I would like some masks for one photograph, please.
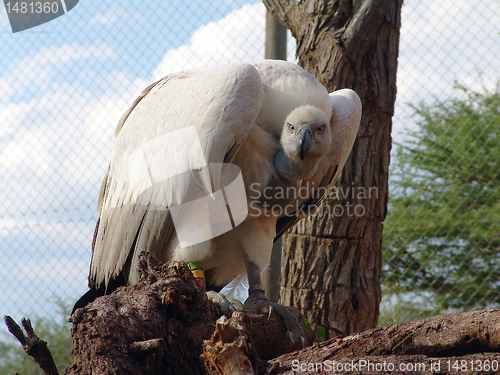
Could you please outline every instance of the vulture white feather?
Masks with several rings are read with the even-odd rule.
[[[138,282],[137,257],[141,250],[152,251],[160,260],[201,261],[206,272],[208,288],[219,290],[236,276],[248,273],[251,291],[260,288],[260,272],[267,267],[274,239],[297,221],[303,212],[312,213],[323,198],[316,193],[331,187],[338,178],[353,146],[361,116],[361,103],[355,91],[344,89],[329,94],[319,81],[297,65],[281,61],[264,60],[182,72],[170,75],[149,86],[122,117],[116,130],[117,142],[99,199],[100,218],[95,231],[89,280],[92,287],[101,288],[122,275],[126,283]],[[203,241],[184,241],[179,234],[204,228],[189,225],[190,220],[175,220],[176,215],[193,211],[181,206],[204,196],[214,203],[221,199],[220,191],[225,191],[223,203],[231,209],[231,224],[228,228],[221,224]],[[236,210],[226,189],[234,181],[239,181],[238,172],[243,182],[244,201]],[[196,222],[209,228],[218,211],[199,207]],[[300,187],[307,190],[307,195],[279,198],[269,196],[266,192],[289,191]]]

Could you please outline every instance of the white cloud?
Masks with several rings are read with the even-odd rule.
[[[37,314],[47,314],[53,313],[53,304],[50,300],[57,296],[67,303],[73,303],[77,297],[85,292],[94,223],[78,221],[62,221],[57,217],[52,220],[43,221],[39,218],[25,219],[0,218],[0,235],[2,239],[0,250],[10,249],[9,253],[4,253],[0,267],[0,287],[3,291],[0,295],[0,305],[4,314],[32,314],[35,309]]]
[[[96,96],[79,81],[66,82],[57,72],[60,63],[93,57],[100,59],[110,59],[114,53],[112,49],[100,46],[87,49],[81,46],[63,46],[49,49],[49,56],[43,57],[48,50],[39,51],[33,56],[24,59],[11,70],[9,80],[17,93],[25,86],[36,85],[36,78],[24,76],[25,70],[44,70],[47,75],[53,75],[55,79],[36,89],[46,89],[48,93],[24,102],[0,105],[0,173],[4,182],[0,194],[0,209],[4,214],[16,216],[34,215],[41,218],[56,212],[75,210],[82,206],[91,206],[93,214],[99,186],[106,170],[114,140],[114,130],[119,118],[147,84],[143,79],[132,80],[126,73],[114,73],[105,78],[114,91]]]
[[[14,136],[21,122],[21,117],[29,106],[30,105],[26,103],[13,104],[8,104],[1,107],[0,105],[0,139],[4,139],[10,136]],[[14,88],[10,91],[14,92]]]
[[[0,95],[0,104],[1,106],[2,102],[6,102],[8,98],[10,98],[15,92],[14,88],[13,87],[10,83],[8,79],[3,77],[0,77],[0,86],[2,91],[2,95]],[[1,123],[0,121],[0,125],[1,127]],[[0,132],[0,136],[1,138],[1,134]]]
[[[116,84],[117,91],[114,95],[106,94],[98,97],[80,88],[78,84],[56,94],[48,94],[25,103],[12,103],[0,108],[0,177],[2,184],[0,191],[0,254],[4,254],[4,261],[0,266],[0,286],[3,291],[0,303],[5,313],[16,314],[36,305],[37,314],[53,314],[53,302],[49,302],[55,295],[69,303],[74,302],[86,289],[92,237],[96,217],[97,197],[114,142],[114,131],[119,118],[146,84],[145,80],[133,80],[125,75],[120,75]]]
[[[92,104],[86,111],[86,115],[82,126],[84,130],[82,137],[78,139],[76,152],[73,157],[66,160],[63,167],[67,172],[67,177],[76,183],[84,183],[99,186],[107,169],[110,160],[112,147],[115,142],[115,130],[119,120],[123,114],[149,83],[143,79],[131,79],[125,74],[119,73],[110,77],[117,85],[118,93],[101,97]]]
[[[456,81],[478,91],[485,87],[492,90],[499,78],[500,64],[500,43],[498,43],[498,26],[500,22],[500,3],[493,1],[475,1],[427,0],[423,1],[409,0],[403,6],[400,51],[397,86],[398,92],[394,122],[394,137],[400,142],[403,138],[404,129],[416,129],[414,121],[407,118],[412,112],[407,103],[417,104],[422,101],[430,102],[437,98],[444,99],[457,94],[452,88]]]
[[[77,60],[93,58],[100,59],[108,59],[114,56],[115,52],[114,48],[106,44],[85,46],[81,45],[66,44],[66,45],[47,47],[41,49],[33,55],[20,61],[17,65],[23,69],[28,69],[47,64],[65,64],[73,60]]]
[[[11,244],[15,241],[26,242],[32,242],[36,238],[43,238],[43,242],[50,243],[54,246],[55,252],[63,258],[73,259],[75,254],[68,250],[78,248],[81,252],[81,244],[84,243],[85,250],[86,254],[90,249],[94,224],[84,221],[72,221],[66,222],[58,219],[57,217],[51,220],[40,220],[38,217],[26,219],[24,218],[0,217],[0,235],[5,238],[11,237]],[[35,252],[32,258],[44,258],[47,254]],[[23,256],[17,253],[11,255]]]
[[[120,20],[122,21],[135,22],[144,22],[144,17],[140,13],[136,12],[129,12],[121,8],[112,7],[105,13],[96,14],[90,19],[89,23],[91,24],[110,25],[114,24]]]
[[[70,279],[79,279],[84,286],[87,277],[88,269],[88,259],[64,259],[51,258],[42,261],[38,260],[23,263],[20,269],[20,275],[23,275],[25,279],[39,282],[47,279],[52,280],[56,284],[64,283],[66,281]]]
[[[2,8],[2,11],[0,11],[0,30],[4,29],[3,28],[7,29],[8,28],[11,33],[11,31],[10,26],[6,26],[10,24],[9,23],[7,13],[8,12],[4,12]]]
[[[213,65],[219,65],[250,60],[258,58],[263,58],[265,30],[265,7],[261,4],[247,4],[218,21],[209,23],[203,26],[192,35],[190,44],[168,51],[162,62],[155,72],[154,77],[158,79],[172,72]]]
[[[114,48],[107,44],[93,45],[74,45],[69,44],[57,46],[47,47],[42,48],[32,55],[25,57],[20,60],[13,63],[10,69],[2,73],[0,77],[0,83],[2,86],[2,95],[0,99],[0,103],[8,103],[14,94],[20,95],[24,95],[29,92],[45,93],[51,89],[55,92],[57,81],[64,77],[57,75],[59,69],[66,66],[71,62],[93,59],[100,60],[109,60],[115,56],[115,52]],[[4,92],[3,87],[7,88]],[[65,90],[58,90],[61,92]]]
[[[265,31],[265,8],[262,3],[247,4],[218,21],[208,23],[196,31],[191,38],[190,44],[168,51],[161,63],[154,73],[155,80],[174,72],[209,66],[260,59],[264,59]],[[288,31],[288,40],[287,49],[289,61],[293,61],[295,53],[295,40]]]

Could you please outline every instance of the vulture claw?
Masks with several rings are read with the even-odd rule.
[[[307,345],[307,341],[305,337],[306,336],[300,336],[300,337],[302,348],[303,350]]]
[[[234,311],[242,310],[242,305],[240,301],[234,300],[228,300],[223,294],[213,291],[207,291],[206,293],[209,300],[218,305],[221,311],[225,316],[230,317]]]
[[[297,308],[293,307],[289,307],[276,303],[270,303],[265,296],[264,292],[260,290],[256,290],[251,292],[244,305],[245,312],[264,313],[268,313],[268,320],[273,312],[281,316],[285,326],[290,333],[290,338],[294,344],[300,341],[302,348],[306,348],[307,342],[303,328],[296,315],[297,313],[302,321],[303,320],[303,316]]]
[[[271,305],[265,295],[265,292],[259,289],[250,292],[248,297],[244,304],[244,308],[245,312],[251,312],[259,314],[264,314],[270,313]]]
[[[305,333],[299,320],[292,310],[297,310],[302,321],[303,320],[303,316],[297,308],[284,306],[276,303],[271,303],[271,307],[274,311],[276,313],[282,317],[285,326],[290,332],[290,338],[293,343],[301,342],[302,348],[306,348],[307,344]]]

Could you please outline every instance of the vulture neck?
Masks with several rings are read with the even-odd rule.
[[[275,161],[275,167],[279,174],[284,178],[290,180],[302,180],[310,178],[316,171],[318,167],[319,163],[319,159],[307,160],[308,159],[300,160],[301,159],[296,160],[290,157],[282,150],[276,155]]]

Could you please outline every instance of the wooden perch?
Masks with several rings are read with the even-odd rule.
[[[493,371],[478,369],[478,364],[500,363],[500,355],[476,355],[464,357],[447,357],[484,352],[498,352],[500,348],[500,310],[488,310],[439,316],[398,325],[389,325],[340,339],[335,339],[298,351],[299,347],[292,344],[280,318],[273,314],[270,319],[265,315],[248,315],[238,311],[230,318],[222,317],[218,308],[207,299],[205,291],[196,282],[186,265],[179,262],[160,263],[152,254],[144,252],[140,256],[141,279],[138,285],[118,288],[112,295],[101,297],[83,309],[77,310],[70,320],[74,323],[72,333],[75,345],[72,362],[66,371],[66,375],[109,371],[139,374],[172,374],[179,373],[202,374],[293,374],[297,367],[329,361],[378,364],[383,363],[394,366],[420,364],[425,371],[408,373],[436,373],[436,366],[440,364],[442,374],[450,371],[457,360],[474,360],[475,373],[486,374]],[[372,368],[364,367],[356,373],[373,373]]]
[[[342,338],[336,338],[296,352],[300,345],[291,342],[279,316],[255,315],[236,312],[229,318],[222,316],[217,306],[208,300],[204,289],[200,287],[185,264],[180,262],[161,263],[150,253],[142,252],[139,259],[141,278],[138,285],[118,288],[114,293],[97,299],[86,307],[76,310],[71,318],[74,346],[71,363],[65,371],[65,375],[101,373],[167,374],[289,374],[311,372],[354,372],[358,374],[368,374],[388,372],[430,374],[455,372],[481,374],[499,373],[500,366],[500,310],[486,310],[453,314],[412,321],[398,325],[389,325]],[[9,317],[4,318],[10,331],[21,343],[26,352],[37,361],[46,375],[58,374],[46,343],[36,336],[28,320],[21,321],[26,333]],[[344,366],[355,366],[351,371]],[[313,342],[310,333],[307,341]],[[409,371],[401,371],[401,366]]]
[[[500,314],[500,310],[482,310],[437,316],[420,320],[415,320],[399,325],[388,325],[339,339],[333,339],[298,352],[283,355],[269,362],[277,367],[274,374],[293,374],[302,365],[301,371],[312,366],[326,366],[327,370],[336,363],[340,366],[359,365],[355,370],[360,374],[374,373],[377,369],[368,368],[368,363],[390,366],[394,366],[394,371],[398,372],[401,366],[407,368],[419,366],[419,371],[412,370],[406,373],[430,374],[455,372],[481,374],[500,373]],[[367,366],[359,367],[360,363]],[[479,354],[486,352],[491,354]]]
[[[4,316],[5,322],[10,333],[13,334],[23,347],[24,351],[35,360],[42,370],[45,375],[59,375],[58,371],[51,354],[46,341],[40,339],[35,333],[32,327],[30,319],[22,318],[21,323],[26,332],[26,336],[20,326],[9,316]]]
[[[65,375],[108,372],[111,368],[114,373],[153,374],[173,374],[232,373],[228,358],[243,362],[234,364],[238,369],[242,366],[253,373],[253,369],[266,368],[267,364],[258,357],[269,358],[298,349],[291,342],[280,318],[273,314],[270,320],[266,315],[247,316],[241,313],[234,313],[232,319],[222,318],[218,307],[207,299],[205,290],[199,286],[186,265],[181,262],[160,263],[150,252],[142,252],[139,257],[140,280],[138,285],[117,288],[114,293],[99,298],[85,307],[75,311],[70,320],[73,324],[72,333],[74,344],[72,361],[66,370]],[[217,343],[220,337],[223,342]]]
[[[223,316],[217,320],[216,326],[216,330],[210,341],[206,340],[204,343],[204,352],[202,355],[203,360],[207,363],[209,369],[207,373],[234,375],[250,375],[255,373],[258,366],[258,356],[253,347],[249,342],[248,336],[244,327],[234,320],[233,321]]]

